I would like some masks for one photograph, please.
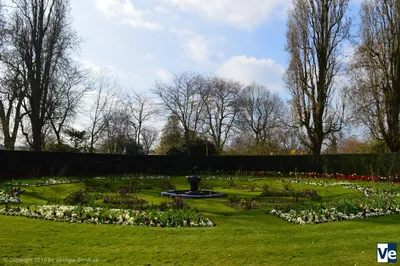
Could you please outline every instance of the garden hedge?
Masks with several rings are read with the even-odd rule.
[[[353,174],[351,173],[381,175],[386,176],[392,173],[400,173],[400,153],[369,154],[324,155],[317,157],[310,155],[274,156],[189,156],[145,156],[139,155],[135,156],[123,155],[97,154],[54,152],[40,152],[0,150],[0,179],[37,177],[42,176],[68,175],[73,176],[133,173],[172,174],[187,174],[192,167],[196,165],[202,171],[215,171],[219,170],[228,171],[273,171],[288,172],[292,171],[303,172],[319,172]]]

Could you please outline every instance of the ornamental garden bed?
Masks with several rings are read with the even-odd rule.
[[[84,223],[164,226],[209,226],[215,224],[197,209],[198,202],[191,200],[189,205],[185,200],[176,197],[167,200],[160,196],[160,191],[167,189],[185,188],[184,178],[159,175],[125,175],[123,176],[103,176],[81,179],[71,178],[44,178],[29,180],[5,181],[0,188],[0,204],[5,204],[0,214],[40,218],[50,220]],[[352,175],[334,175],[307,173],[291,173],[286,178],[280,173],[275,173],[276,177],[271,173],[262,172],[249,175],[204,175],[205,182],[199,187],[216,189],[226,193],[228,197],[218,200],[204,199],[199,201],[203,204],[219,202],[238,211],[260,210],[299,225],[358,219],[395,214],[400,212],[400,186],[394,181],[398,178],[371,177]],[[28,191],[19,197],[14,197],[12,191],[23,188]],[[64,215],[59,209],[74,210],[73,214]],[[81,212],[88,207],[92,207],[92,212]],[[103,216],[111,210],[117,214]],[[38,197],[41,191],[49,192]],[[56,186],[58,192],[51,193]],[[26,196],[28,202],[23,202]],[[29,203],[35,203],[31,208]],[[45,210],[46,216],[40,209]],[[146,213],[151,213],[150,218]]]
[[[11,259],[32,257],[63,258],[89,258],[98,259],[100,264],[170,265],[278,265],[323,265],[328,261],[333,265],[369,265],[376,261],[376,242],[398,242],[398,228],[400,216],[398,212],[399,184],[388,179],[370,180],[352,180],[330,177],[326,178],[294,175],[289,176],[267,173],[229,175],[221,174],[205,176],[199,188],[226,192],[226,198],[196,199],[172,199],[160,196],[161,191],[172,189],[183,190],[189,188],[184,176],[147,176],[139,175],[80,178],[78,183],[75,178],[58,177],[29,180],[9,181],[5,184],[0,184],[0,189],[7,194],[13,189],[20,188],[25,191],[18,196],[22,202],[9,203],[7,212],[5,203],[0,203],[0,221],[2,225],[0,249],[5,256]]]

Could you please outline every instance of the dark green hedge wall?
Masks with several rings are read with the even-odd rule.
[[[353,155],[324,155],[317,157],[310,155],[288,156],[198,156],[139,156],[96,154],[48,152],[9,151],[0,150],[0,179],[19,178],[26,178],[38,176],[51,176],[62,175],[67,176],[98,175],[132,173],[181,174],[187,174],[193,166],[198,166],[200,171],[215,171],[219,170],[230,171],[273,171],[288,172],[292,171],[303,172],[321,172],[351,174],[372,174],[386,176],[390,173],[400,173],[400,153]]]

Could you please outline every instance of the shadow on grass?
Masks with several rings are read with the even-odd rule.
[[[25,192],[23,196],[21,196],[21,199],[24,200],[24,198],[31,198],[37,200],[42,200],[46,201],[48,199],[48,195],[46,194],[44,194],[40,192],[32,191],[34,192]]]

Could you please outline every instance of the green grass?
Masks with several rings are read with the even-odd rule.
[[[195,207],[206,214],[218,226],[210,228],[161,228],[129,226],[74,224],[0,215],[1,228],[0,232],[0,264],[6,261],[1,259],[34,258],[67,259],[97,259],[100,265],[284,265],[376,265],[376,242],[393,242],[400,243],[399,229],[400,215],[367,219],[356,221],[335,222],[315,225],[300,226],[286,222],[265,212],[267,210],[239,211],[226,205],[226,199],[221,199],[187,200],[190,206]],[[49,198],[64,199],[70,190],[79,189],[84,184],[70,184],[44,187],[29,187],[21,197],[25,204],[44,204]],[[324,187],[306,185],[292,184],[292,188],[301,189],[309,188],[318,190],[325,202],[332,201],[340,197],[350,197],[360,195],[358,191],[337,187],[329,187],[327,193]],[[260,191],[251,192],[227,188],[228,181],[205,181],[215,185],[214,190],[249,198],[259,195]],[[161,180],[146,181],[152,184],[153,189],[139,192],[136,196],[144,198],[150,202],[157,203],[168,199],[158,196],[162,189],[157,187]],[[282,184],[272,182],[273,178],[259,181],[235,181],[236,184],[245,186],[255,182],[259,186],[266,183],[273,187],[280,188]],[[175,176],[172,180],[178,189],[184,189],[188,187],[184,178]],[[125,182],[112,181],[112,187],[117,187]]]

